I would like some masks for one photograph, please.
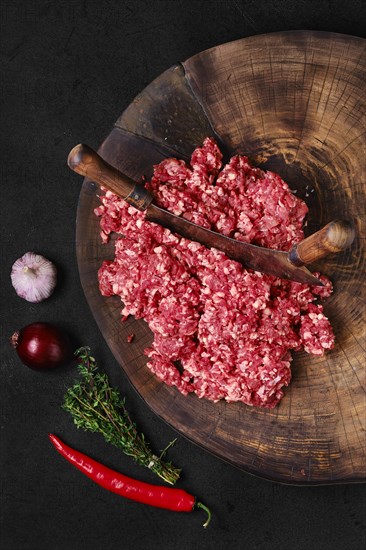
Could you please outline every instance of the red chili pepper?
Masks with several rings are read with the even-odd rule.
[[[211,512],[204,504],[197,502],[194,496],[181,489],[174,489],[162,486],[153,485],[130,478],[107,467],[84,454],[68,446],[53,434],[49,434],[49,439],[60,454],[73,465],[96,483],[104,488],[121,496],[152,506],[179,512],[191,512],[195,507],[204,509],[209,516],[203,526],[207,527],[211,518]]]

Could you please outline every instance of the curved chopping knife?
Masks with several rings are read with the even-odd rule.
[[[241,263],[244,267],[276,276],[282,278],[313,285],[322,286],[321,281],[313,275],[304,265],[312,262],[330,253],[338,252],[350,246],[354,238],[355,233],[351,224],[345,221],[332,221],[319,231],[305,239],[292,248],[290,252],[286,252],[269,249],[246,243],[227,237],[218,233],[196,225],[157,206],[153,202],[154,196],[141,185],[121,173],[101,158],[96,152],[86,145],[80,144],[73,148],[68,157],[68,164],[70,168],[116,194],[138,209],[146,212],[146,219],[169,229],[173,232],[211,248],[215,248],[225,253],[228,257]]]

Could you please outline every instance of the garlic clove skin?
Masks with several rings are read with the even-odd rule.
[[[18,296],[30,302],[35,303],[41,302],[50,296],[53,292],[57,282],[57,272],[56,268],[52,262],[41,255],[31,252],[27,252],[12,265],[11,278],[12,284]]]

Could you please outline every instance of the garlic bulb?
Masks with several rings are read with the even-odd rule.
[[[11,278],[14,289],[19,296],[30,302],[37,303],[49,297],[52,293],[56,285],[57,277],[57,273],[56,268],[52,262],[40,255],[31,252],[27,252],[12,265]]]

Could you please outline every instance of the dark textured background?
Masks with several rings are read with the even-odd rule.
[[[326,30],[366,37],[366,4],[364,0],[344,2],[301,0],[282,2],[239,0],[188,2],[183,0],[37,1],[2,1],[1,6],[1,197],[1,365],[0,398],[1,410],[0,473],[1,477],[0,548],[6,550],[113,549],[117,547],[149,549],[191,549],[306,550],[363,550],[366,543],[366,500],[364,484],[305,488],[283,486],[252,477],[214,458],[180,436],[169,457],[184,469],[179,485],[200,496],[214,511],[210,529],[202,529],[203,513],[176,514],[127,501],[100,489],[60,458],[47,441],[47,433],[52,430],[74,446],[122,472],[155,483],[157,479],[94,434],[77,431],[60,407],[65,388],[71,384],[76,374],[74,365],[45,375],[24,368],[8,345],[8,336],[17,328],[39,320],[57,323],[68,329],[80,344],[88,344],[113,381],[127,397],[127,407],[156,450],[178,435],[147,408],[128,382],[102,338],[84,298],[76,266],[74,238],[76,207],[81,184],[64,164],[70,148],[81,140],[97,148],[116,120],[138,92],[165,69],[209,47],[251,35],[290,29]],[[54,260],[61,276],[56,292],[50,300],[34,306],[17,297],[10,283],[11,264],[27,250],[34,250]]]

